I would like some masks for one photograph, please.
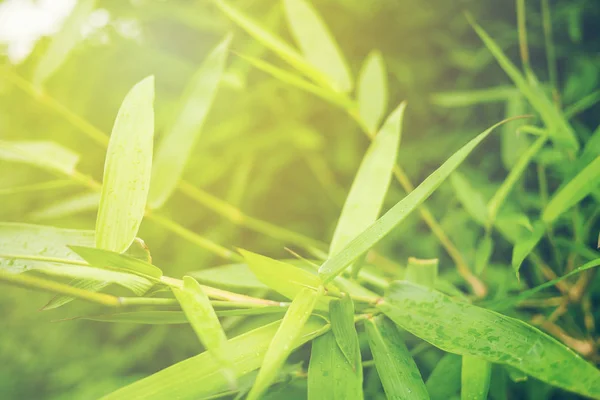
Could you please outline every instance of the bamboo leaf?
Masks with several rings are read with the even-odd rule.
[[[133,400],[161,400],[167,398],[176,398],[180,400],[193,400],[209,396],[225,389],[227,385],[227,381],[219,371],[219,365],[209,353],[205,352],[173,365],[145,378],[135,382],[103,397],[104,400],[128,399]],[[262,363],[268,348],[280,325],[279,320],[231,339],[227,343],[227,352],[233,355],[233,363],[237,376],[242,376],[259,368]],[[324,322],[321,318],[312,318],[297,331],[297,339],[290,345],[290,351],[319,335],[326,329]]]
[[[284,296],[290,299],[295,299],[300,292],[306,288],[310,288],[315,291],[322,284],[317,275],[300,268],[284,262],[244,250],[239,249],[247,264],[255,275],[262,283]],[[329,285],[326,290],[339,294],[339,291],[333,285]]]
[[[204,269],[199,271],[192,272],[188,274],[196,279],[200,282],[208,285],[238,290],[244,290],[249,289],[254,290],[258,289],[263,290],[270,288],[260,281],[255,273],[254,274],[247,264],[229,264],[227,265]]]
[[[552,197],[543,212],[542,219],[545,223],[551,224],[562,214],[588,195],[594,190],[600,186],[600,156],[598,156],[555,194]]]
[[[502,102],[507,101],[514,97],[518,94],[518,90],[512,86],[498,86],[498,87],[476,90],[447,92],[435,93],[431,98],[432,103],[444,107],[465,107],[488,103]]]
[[[49,46],[38,63],[35,69],[32,80],[36,86],[40,86],[59,69],[74,48],[82,38],[81,29],[94,9],[96,0],[82,0],[75,3],[75,6],[65,21],[60,31],[53,36]]]
[[[462,357],[448,353],[450,354],[445,354],[437,364],[429,376],[426,382],[426,387],[431,400],[446,400],[451,398],[459,391],[461,384],[461,367]]]
[[[409,257],[406,272],[404,279],[411,282],[427,287],[432,288],[436,286],[437,281],[439,260],[437,259],[418,259],[413,257]]]
[[[365,60],[359,74],[357,86],[357,98],[359,115],[364,124],[371,133],[376,131],[386,111],[388,104],[388,93],[387,74],[384,59],[379,51],[372,51]]]
[[[108,282],[98,281],[86,279],[74,279],[68,285],[72,287],[92,292],[98,292],[110,284]],[[56,295],[41,309],[45,311],[58,308],[76,299],[74,296]]]
[[[329,78],[304,58],[299,52],[277,36],[267,30],[258,23],[247,16],[224,0],[213,0],[219,9],[225,14],[236,24],[243,29],[256,40],[272,51],[289,64],[300,72],[321,85],[327,87],[330,83]]]
[[[337,344],[333,332],[327,332],[327,333],[315,339],[312,343],[310,361],[308,372],[308,400],[335,399],[362,400],[363,396],[362,379],[358,379],[358,371],[352,369],[352,365],[349,363]]]
[[[343,92],[349,92],[352,88],[352,77],[348,66],[338,45],[320,16],[307,0],[284,0],[284,7],[291,33],[307,61],[329,78],[330,84],[334,89]]]
[[[248,400],[255,400],[260,398],[276,378],[278,372],[293,349],[293,344],[299,340],[302,329],[310,316],[316,304],[318,297],[322,295],[322,289],[315,290],[308,288],[303,288],[297,295],[292,302],[270,344],[264,357],[263,363],[260,369],[255,382],[247,397]]]
[[[206,58],[185,89],[185,93],[179,104],[179,113],[164,134],[157,149],[152,169],[152,177],[148,200],[149,207],[154,209],[159,208],[165,203],[175,189],[182,176],[188,160],[201,132],[204,122],[214,100],[223,72],[232,35],[228,35]]]
[[[159,279],[163,276],[162,270],[151,264],[136,258],[127,255],[91,247],[77,246],[70,245],[69,247],[91,265],[101,268],[111,268],[150,278]]]
[[[48,141],[8,141],[0,140],[0,160],[23,163],[47,170],[50,172],[70,175],[74,173],[76,166],[79,162],[80,156],[72,151],[56,143]]]
[[[592,397],[600,397],[600,373],[597,369],[571,350],[549,336],[524,322],[466,303],[457,302],[438,292],[406,282],[393,282],[383,302],[378,304],[378,308],[402,328],[445,351],[468,356],[478,357],[490,362],[510,365],[542,381],[569,391]]]
[[[521,265],[524,260],[533,250],[542,238],[546,229],[545,224],[539,221],[533,224],[533,231],[526,231],[522,236],[518,237],[513,249],[512,258],[512,266],[518,277]]]
[[[204,292],[198,282],[192,277],[186,276],[183,278],[184,284],[182,288],[172,287],[172,291],[180,304],[187,318],[199,339],[206,349],[219,364],[221,371],[232,386],[236,386],[236,374],[232,360],[232,355],[227,353],[227,338],[216,313],[212,306],[208,297]]]
[[[419,400],[430,399],[419,371],[396,327],[388,320],[381,316],[365,322],[365,328],[368,335],[369,343],[375,362],[376,368],[388,399],[408,400],[412,399]]]
[[[392,171],[396,161],[401,134],[401,126],[406,103],[402,103],[388,118],[368,149],[362,161],[344,205],[330,245],[330,257],[334,257],[342,250],[357,236],[377,220],[381,210],[392,176]]]
[[[564,117],[554,106],[544,93],[533,87],[504,53],[501,48],[469,15],[468,18],[469,22],[475,31],[495,58],[505,72],[511,79],[520,92],[524,95],[532,106],[540,115],[549,130],[552,140],[559,145],[571,149],[577,150],[579,147],[579,143],[573,130]]]
[[[428,177],[416,188],[358,236],[354,239],[340,252],[328,260],[320,267],[319,272],[323,282],[327,283],[344,270],[347,266],[369,250],[429,197],[462,162],[478,144],[503,122],[493,126],[476,137],[451,156],[448,160]]]
[[[461,400],[486,400],[488,397],[492,366],[489,362],[477,357],[463,356],[462,358],[461,381]]]
[[[330,302],[329,307],[332,329],[335,338],[338,346],[352,368],[357,374],[362,383],[362,371],[360,349],[359,343],[354,321],[354,305],[352,299],[347,295],[339,299],[334,299]]]
[[[323,88],[312,83],[301,77],[277,67],[260,59],[244,55],[239,54],[240,57],[256,68],[270,75],[280,81],[286,84],[307,92],[323,99],[335,105],[348,110],[354,108],[354,104],[346,97],[328,88]]]
[[[127,95],[121,106],[115,122],[106,155],[103,183],[96,224],[96,246],[103,249],[122,253],[130,246],[136,235],[144,215],[151,174],[154,127],[154,113],[153,109],[154,91],[154,77],[150,76],[135,85]]]

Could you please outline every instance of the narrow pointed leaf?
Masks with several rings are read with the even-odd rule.
[[[302,73],[311,79],[322,85],[329,86],[329,78],[325,75],[317,68],[305,59],[297,50],[250,18],[224,0],[213,0],[217,7],[231,19],[236,24],[244,30],[255,39],[275,53],[281,58]]]
[[[227,338],[225,333],[207,295],[205,294],[200,285],[194,278],[187,276],[183,278],[184,284],[181,289],[172,286],[172,291],[179,302],[185,314],[196,334],[208,352],[212,355],[219,365],[222,372],[231,384],[235,384],[236,376],[233,365],[233,356],[227,352]]]
[[[315,290],[322,284],[317,275],[300,268],[284,262],[272,259],[268,257],[240,249],[240,251],[252,271],[261,282],[270,288],[290,299],[295,299],[303,289],[308,288]],[[336,293],[340,293],[336,288],[330,285],[327,289]]]
[[[333,332],[327,332],[327,333],[315,339],[312,343],[310,361],[308,371],[308,400],[335,399],[362,400],[363,396],[362,379],[358,379],[358,371],[354,370],[346,358],[337,344]]]
[[[523,234],[523,236],[518,237],[513,249],[512,257],[512,261],[511,261],[513,269],[518,276],[521,265],[525,259],[533,250],[541,240],[545,232],[545,224],[539,221],[535,223],[533,231],[528,231]]]
[[[535,328],[519,320],[505,316],[495,312],[466,303],[457,302],[438,292],[407,282],[394,282],[378,308],[402,328],[441,349],[448,352],[482,358],[490,362],[510,365],[544,382],[585,396],[594,397],[600,396],[600,373],[597,369],[561,343]]]
[[[262,364],[253,387],[247,397],[248,400],[255,400],[260,398],[276,378],[278,372],[293,349],[293,344],[299,340],[304,326],[311,314],[322,291],[307,288],[303,288],[294,299],[284,317],[267,350]]]
[[[494,244],[489,234],[484,235],[477,245],[475,257],[475,270],[476,274],[480,275],[485,269],[488,264],[493,252]]]
[[[579,143],[573,130],[564,117],[556,108],[543,92],[532,86],[516,67],[504,53],[501,48],[483,29],[470,18],[468,19],[475,31],[495,58],[505,72],[511,79],[520,92],[524,95],[532,106],[540,115],[550,132],[551,138],[558,144],[567,148],[577,150],[579,147]]]
[[[600,156],[598,156],[555,194],[551,198],[542,215],[542,220],[547,223],[553,223],[558,217],[600,186]]]
[[[152,177],[148,201],[149,207],[154,209],[162,206],[173,192],[182,176],[187,162],[202,130],[204,122],[214,100],[223,72],[231,39],[230,34],[209,54],[193,77],[187,87],[184,95],[179,104],[179,112],[171,125],[167,127],[166,131],[157,149],[152,169]]]
[[[335,256],[362,232],[375,222],[381,210],[392,176],[392,171],[396,161],[401,134],[401,126],[406,103],[402,103],[389,117],[369,147],[362,161],[344,205],[330,245],[330,257]]]
[[[121,106],[115,122],[109,143],[106,156],[102,189],[96,224],[96,246],[103,249],[122,253],[132,244],[144,215],[149,186],[152,162],[154,123],[153,101],[154,97],[154,77],[151,76],[136,84],[127,95]]]
[[[462,356],[461,381],[461,400],[485,400],[488,398],[488,394],[491,376],[492,364],[487,361],[477,357],[467,356]]]
[[[445,354],[437,364],[429,376],[426,382],[426,387],[431,400],[446,400],[451,398],[459,391],[461,384],[461,367],[462,357],[454,354]]]
[[[365,328],[368,335],[369,343],[375,362],[376,367],[388,399],[409,400],[428,400],[429,396],[419,371],[402,338],[396,327],[386,318],[379,316],[372,320],[365,320]]]
[[[357,86],[357,99],[359,111],[359,115],[364,124],[370,132],[376,132],[379,125],[387,109],[388,103],[388,93],[387,74],[384,61],[380,52],[376,51],[372,51],[365,60],[359,74]]]
[[[87,21],[95,6],[96,0],[82,0],[76,2],[74,7],[70,14],[66,19],[60,31],[53,36],[49,46],[38,63],[34,72],[32,81],[37,86],[43,85],[45,81],[54,74],[67,58],[73,49],[83,37],[81,33],[82,28]]]
[[[110,284],[107,282],[97,281],[84,279],[75,279],[69,283],[71,287],[93,292],[98,292]],[[57,295],[50,300],[41,310],[48,310],[55,309],[67,304],[76,299],[74,296]]]
[[[260,281],[247,264],[229,264],[188,273],[188,274],[196,279],[200,282],[210,286],[222,287],[237,290],[251,289],[253,290],[257,289],[264,290],[270,288]]]
[[[426,200],[465,159],[475,147],[503,122],[493,126],[470,141],[453,155],[441,166],[428,177],[415,189],[357,237],[350,242],[344,249],[328,260],[320,267],[319,274],[324,282],[328,282],[343,271],[347,266],[370,249],[376,244]]]
[[[69,246],[72,250],[93,266],[101,268],[109,268],[123,271],[146,277],[150,277],[156,279],[160,279],[163,274],[159,268],[151,264],[127,255],[91,247],[77,246]]]
[[[227,379],[219,372],[219,365],[208,352],[204,352],[135,382],[103,397],[104,400],[130,399],[135,400],[161,400],[167,398],[176,398],[180,400],[196,400],[219,392],[227,388]],[[227,352],[233,355],[233,363],[238,377],[260,368],[268,348],[280,325],[279,320],[231,339],[227,343]],[[290,351],[321,334],[326,326],[322,318],[312,318],[297,331],[297,338],[290,346]]]
[[[348,296],[344,296],[340,299],[335,299],[330,302],[329,307],[332,329],[335,338],[338,346],[348,362],[362,381],[362,371],[360,349],[359,343],[354,321],[354,307],[352,299]]]
[[[0,160],[23,163],[47,170],[51,172],[67,175],[72,175],[81,157],[69,149],[51,141],[10,141],[0,140]]]
[[[332,87],[342,92],[349,92],[352,88],[352,79],[350,70],[340,50],[338,45],[325,24],[312,5],[306,0],[284,0],[284,7],[291,33],[302,52],[305,59],[329,78]]]

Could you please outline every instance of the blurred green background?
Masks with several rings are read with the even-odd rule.
[[[231,53],[226,75],[186,170],[185,179],[254,216],[328,243],[345,197],[368,142],[354,122],[326,102],[274,80]],[[518,65],[519,51],[515,3],[510,1],[384,0],[312,0],[337,39],[355,77],[370,50],[379,49],[387,63],[391,107],[408,100],[399,161],[416,184],[471,137],[515,111],[506,100],[494,98],[461,107],[454,96],[447,102],[437,93],[509,87],[511,83],[467,23],[464,13],[468,9]],[[108,134],[122,100],[132,85],[151,73],[156,77],[156,136],[160,135],[174,113],[188,80],[209,51],[230,31],[234,31],[233,50],[279,63],[278,59],[228,20],[208,1],[100,0],[81,33],[81,40],[58,71],[46,82],[46,93]],[[0,399],[92,399],[199,352],[197,340],[189,326],[134,326],[81,321],[53,322],[60,319],[93,312],[94,306],[76,303],[54,311],[38,312],[50,296],[2,286],[0,293]],[[598,91],[600,76],[600,2],[596,0],[550,1],[561,105],[568,106]],[[44,99],[29,95],[0,74],[0,139],[42,139],[56,141],[82,155],[79,170],[101,180],[105,150],[54,111]],[[5,189],[55,179],[50,175],[28,166],[0,162],[0,219],[86,229],[94,228],[94,209],[67,216],[48,208],[82,191],[74,186],[31,193],[14,193]],[[185,226],[229,248],[242,247],[274,257],[289,257],[282,243],[238,227],[180,194],[172,197],[163,212]],[[139,235],[149,247],[155,264],[172,276],[226,262],[149,222],[144,222]],[[402,264],[410,256],[426,258],[440,257],[443,272],[453,275],[452,262],[416,213],[378,246],[380,252]],[[472,263],[480,231],[460,205],[450,185],[445,183],[427,203],[452,239]],[[494,135],[476,151],[461,170],[483,193],[492,193],[508,172],[501,135]],[[6,33],[0,45],[1,68],[29,80],[51,38],[42,35],[29,54],[20,54],[14,38]],[[539,0],[527,2],[528,42],[532,66],[541,81],[549,81]],[[279,1],[275,0],[236,1],[236,5],[291,42]],[[519,287],[510,268],[511,245],[498,237],[491,264],[483,278],[491,287],[501,281]],[[596,104],[580,112],[571,120],[583,142],[600,125],[600,105]],[[9,26],[37,23],[15,12],[15,4],[35,1],[0,1],[0,34]],[[512,196],[535,210],[539,203],[536,179],[532,173]],[[531,381],[515,385],[509,398],[545,398],[549,388]],[[548,169],[550,191],[561,183],[562,171]],[[388,200],[391,205],[405,194],[394,181]],[[523,137],[518,137],[510,146],[523,146]],[[556,390],[555,398],[574,398]],[[592,200],[583,206],[592,209],[599,206]],[[420,362],[428,366],[428,356],[425,351]],[[525,266],[524,282],[530,278]],[[593,247],[593,237],[585,243]]]

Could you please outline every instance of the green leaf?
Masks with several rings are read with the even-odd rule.
[[[481,275],[484,270],[488,264],[493,252],[494,244],[489,234],[485,234],[481,239],[477,245],[475,257],[475,271],[477,275]]]
[[[248,289],[255,290],[257,289],[262,290],[268,289],[268,286],[261,282],[248,266],[247,264],[230,264],[206,269],[189,273],[188,274],[196,279],[200,282],[210,286],[214,286],[226,288],[234,290],[244,290]]]
[[[86,279],[73,279],[69,284],[71,287],[93,292],[98,292],[110,284],[108,282],[98,281]],[[45,311],[58,308],[76,299],[74,296],[56,295],[41,309]]]
[[[500,151],[503,164],[506,170],[510,170],[518,160],[529,145],[529,138],[519,132],[519,127],[523,125],[523,121],[514,121],[508,123],[503,126],[501,137],[501,146]],[[519,94],[515,94],[506,100],[505,113],[505,118],[508,118],[526,114],[528,109],[526,100]]]
[[[47,226],[16,223],[0,223],[0,269],[15,274],[35,270],[47,275],[58,276],[80,279],[90,279],[96,282],[107,282],[116,283],[132,291],[139,296],[144,293],[154,284],[147,279],[128,273],[112,270],[90,267],[83,261],[81,257],[68,247],[69,245],[88,246],[94,246],[94,231],[57,228]]]
[[[521,265],[524,260],[533,250],[543,237],[545,232],[545,224],[539,221],[533,224],[533,231],[525,231],[522,236],[518,237],[513,249],[512,258],[512,267],[518,277]]]
[[[330,245],[330,257],[334,257],[362,232],[378,219],[392,176],[392,171],[396,161],[401,134],[401,126],[406,103],[402,103],[388,118],[368,149],[362,161],[344,205]]]
[[[82,28],[87,21],[95,6],[96,0],[82,0],[75,3],[75,6],[65,21],[60,31],[53,35],[52,39],[48,48],[41,58],[37,65],[33,74],[33,83],[37,86],[43,85],[46,80],[54,74],[67,58],[74,48],[83,37],[81,33]]]
[[[356,372],[362,382],[362,371],[360,349],[359,343],[354,321],[354,305],[352,299],[347,295],[339,299],[333,299],[329,305],[329,310],[333,334],[340,349],[348,362]]]
[[[492,364],[480,358],[466,355],[462,357],[461,382],[461,400],[486,400],[488,396],[492,366]]]
[[[523,153],[514,165],[505,179],[487,205],[487,214],[488,218],[487,223],[488,228],[492,227],[499,210],[505,201],[510,192],[518,181],[520,179],[533,158],[546,142],[547,138],[548,137],[544,136],[539,138],[525,151]]]
[[[368,335],[369,345],[375,361],[376,368],[388,399],[408,400],[412,399],[419,400],[430,399],[419,371],[396,327],[386,318],[380,316],[370,320],[365,320],[365,328]]]
[[[358,379],[358,373],[347,360],[337,344],[333,332],[327,332],[327,333],[315,339],[312,343],[310,361],[308,371],[308,400],[335,399],[362,400],[363,396],[362,379]]]
[[[255,400],[260,398],[269,387],[275,379],[279,370],[283,365],[293,349],[293,344],[299,340],[302,329],[310,316],[316,304],[317,300],[322,294],[322,289],[316,290],[308,288],[302,288],[292,302],[270,344],[264,357],[263,363],[260,369],[255,382],[247,397],[248,400]]]
[[[166,398],[175,398],[181,400],[194,400],[214,394],[226,388],[227,384],[226,378],[219,371],[219,365],[209,353],[205,352],[173,365],[143,379],[139,380],[104,397],[103,400],[118,400],[122,399],[139,400],[162,400]],[[262,363],[268,348],[280,325],[279,320],[231,339],[227,343],[227,352],[233,356],[233,363],[237,376],[242,376],[260,367]],[[298,330],[296,337],[290,347],[290,351],[323,333],[326,328],[323,318],[312,318]]]
[[[477,105],[487,103],[503,102],[515,97],[518,93],[517,89],[512,86],[498,86],[498,87],[476,90],[448,92],[437,93],[431,96],[432,103],[443,107],[464,107]]]
[[[548,335],[521,321],[467,303],[457,302],[438,292],[406,282],[393,282],[384,300],[376,306],[402,328],[441,349],[448,352],[481,358],[492,363],[508,364],[544,382],[585,396],[596,397],[600,396],[600,373],[597,369],[571,350]]]
[[[310,93],[346,110],[350,110],[355,106],[351,100],[344,96],[328,88],[324,88],[316,85],[297,75],[284,70],[260,59],[244,55],[239,54],[240,57],[256,68],[272,76],[278,80],[288,85],[293,86],[299,89]]]
[[[394,206],[374,223],[353,240],[340,252],[325,262],[319,269],[319,274],[325,284],[339,274],[350,264],[369,250],[406,218],[413,211],[427,199],[464,160],[476,146],[504,121],[493,126],[473,139],[455,153],[441,166],[429,176],[416,188]]]
[[[184,283],[182,288],[171,287],[173,292],[200,341],[221,367],[221,371],[232,386],[235,386],[236,378],[236,373],[233,366],[232,355],[227,353],[227,338],[225,333],[207,295],[205,294],[200,285],[193,277],[186,276],[182,279]]]
[[[387,109],[388,103],[388,93],[387,74],[384,60],[380,52],[375,50],[370,52],[363,64],[359,74],[357,86],[357,99],[360,117],[369,132],[376,132],[379,125]]]
[[[245,15],[227,2],[222,0],[213,0],[217,7],[231,19],[236,24],[244,30],[255,39],[271,50],[297,70],[316,82],[327,87],[330,85],[330,79],[312,64],[305,59],[299,52],[284,41],[267,30],[255,21]]]
[[[530,289],[526,290],[515,296],[501,299],[485,303],[485,307],[499,311],[509,308],[531,297],[535,294],[545,289],[553,286],[557,283],[586,270],[600,266],[600,259],[596,259],[585,264],[562,276]]]
[[[418,259],[413,257],[409,257],[406,272],[404,279],[411,282],[430,288],[434,288],[437,282],[439,259]]]
[[[600,186],[600,156],[598,156],[555,194],[552,197],[543,212],[542,219],[545,223],[551,224],[561,215],[588,195],[594,190]]]
[[[87,192],[85,193],[79,193],[73,196],[62,199],[55,203],[52,203],[31,213],[29,217],[35,220],[54,219],[62,218],[79,213],[90,211],[97,210],[100,198],[100,194],[97,192]]]
[[[450,175],[450,181],[458,200],[472,218],[481,225],[484,225],[487,218],[487,211],[486,202],[481,192],[475,189],[464,175],[463,175],[458,171],[456,171]]]
[[[185,93],[178,106],[179,112],[174,120],[166,129],[157,149],[152,170],[152,176],[148,200],[149,207],[154,209],[162,206],[172,194],[181,178],[188,160],[200,135],[204,122],[216,95],[226,62],[231,36],[229,34],[206,58],[185,89]]]
[[[119,110],[108,146],[105,163],[102,190],[96,224],[96,247],[117,252],[123,252],[130,246],[136,235],[144,215],[150,180],[152,161],[154,126],[153,102],[154,98],[154,77],[150,76],[135,85],[126,96]]]
[[[461,385],[461,367],[462,357],[452,354],[445,354],[437,364],[429,376],[426,382],[426,387],[431,400],[446,400],[458,393]]]
[[[352,77],[348,66],[338,45],[321,18],[311,4],[306,0],[283,0],[284,7],[291,33],[302,52],[305,59],[329,78],[330,84],[334,89],[343,92],[349,92],[352,88]]]
[[[8,141],[0,140],[0,160],[23,163],[47,170],[51,172],[67,175],[72,175],[75,171],[76,166],[79,162],[80,156],[72,151],[56,143],[49,141]]]
[[[91,247],[77,246],[68,246],[75,252],[91,265],[101,268],[111,268],[150,278],[159,279],[163,276],[162,270],[151,264],[136,258],[127,255]]]
[[[306,288],[310,288],[314,290],[321,286],[321,282],[317,275],[300,268],[284,262],[272,259],[268,257],[247,251],[239,249],[239,251],[252,271],[261,282],[273,290],[290,299],[295,299],[300,292]],[[330,284],[326,289],[339,295],[339,290]]]
[[[495,58],[505,72],[511,79],[520,92],[524,95],[532,106],[540,115],[549,130],[551,137],[555,143],[566,148],[576,150],[579,148],[579,143],[573,130],[560,111],[558,111],[544,93],[537,88],[531,85],[518,69],[503,52],[500,46],[469,16],[468,18],[471,25],[475,31]]]

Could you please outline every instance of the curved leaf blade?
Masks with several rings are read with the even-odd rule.
[[[147,197],[149,189],[152,160],[154,128],[154,113],[153,109],[154,91],[154,77],[150,76],[141,81],[132,88],[125,98],[119,110],[108,146],[105,163],[103,182],[96,224],[96,247],[120,253],[126,250],[134,240],[144,215]]]
[[[148,206],[153,209],[160,208],[167,200],[174,191],[183,174],[187,162],[200,134],[209,111],[216,95],[226,62],[231,36],[227,35],[209,54],[191,80],[179,105],[179,113],[172,124],[168,127],[158,146],[152,168],[152,177],[148,199]]]
[[[333,88],[342,92],[349,92],[352,88],[352,79],[349,67],[337,43],[322,19],[311,4],[305,0],[284,0],[284,7],[291,32],[296,42],[300,48],[306,60],[328,77]]]
[[[357,98],[359,115],[364,124],[370,132],[375,132],[381,121],[386,111],[388,104],[388,91],[387,74],[384,60],[380,52],[375,50],[370,53],[364,62],[359,74],[357,86]]]
[[[370,320],[365,320],[365,328],[368,335],[369,343],[375,362],[377,370],[386,394],[389,399],[418,400],[428,400],[429,396],[419,371],[396,327],[387,319],[380,316]]]
[[[438,292],[407,282],[398,281],[392,284],[383,302],[377,307],[402,328],[445,351],[458,354],[478,357],[490,362],[510,365],[542,381],[569,391],[592,397],[600,397],[600,371],[552,337],[519,320],[466,303],[457,302]]]

